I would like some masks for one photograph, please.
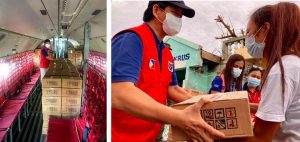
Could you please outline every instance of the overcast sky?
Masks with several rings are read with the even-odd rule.
[[[278,1],[207,1],[185,0],[186,5],[191,7],[196,11],[195,17],[189,18],[183,17],[183,25],[181,30],[178,36],[193,42],[202,46],[205,50],[217,55],[220,55],[220,51],[222,40],[216,40],[215,37],[222,35],[222,31],[227,32],[223,26],[219,24],[222,28],[221,30],[214,19],[219,15],[223,15],[225,23],[231,24],[234,28],[236,33],[240,35],[240,29],[246,29],[248,19],[252,12],[258,8],[265,5],[278,3]],[[147,7],[148,1],[127,1],[114,0],[112,3],[112,35],[123,29],[141,24],[144,11]],[[300,5],[300,3],[298,0],[297,4]]]

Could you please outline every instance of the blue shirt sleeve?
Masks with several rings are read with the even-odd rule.
[[[221,77],[217,76],[216,76],[214,80],[212,81],[212,85],[210,90],[213,91],[223,92],[222,91],[222,85],[223,81]]]
[[[176,76],[175,67],[173,64],[172,80],[172,83],[171,81],[170,86],[174,86],[178,85],[177,74]]]
[[[48,55],[47,51],[44,49],[43,48],[41,52],[43,56],[47,57]]]
[[[139,36],[136,34],[132,32],[127,32],[117,36],[117,37],[112,40],[112,53],[111,51],[112,59],[112,82],[132,82],[135,84],[137,83],[141,69],[142,63],[142,42]]]

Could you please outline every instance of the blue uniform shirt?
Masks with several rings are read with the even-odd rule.
[[[43,50],[41,52],[43,56],[47,57],[48,55],[48,53],[46,49],[42,48],[41,50]]]
[[[209,93],[211,93],[211,91],[215,91],[222,92],[222,88],[223,82],[222,78],[220,76],[216,76],[212,82],[212,85]],[[225,88],[225,92],[229,92],[236,91],[236,82],[233,82],[231,85],[230,90],[226,90]]]
[[[215,91],[222,92],[222,85],[223,81],[221,77],[217,76],[216,76],[214,80],[212,81],[212,85],[210,91]]]
[[[112,53],[111,51],[112,57],[112,82],[133,82],[134,84],[138,84],[137,83],[141,69],[142,63],[143,46],[140,37],[135,33],[131,32],[127,32],[119,35],[112,40]],[[159,41],[158,37],[156,35],[149,25],[148,25],[150,28],[155,38],[156,43],[158,52],[158,57],[161,64],[162,58],[162,51],[164,47],[165,49],[164,43]],[[172,82],[169,84],[172,86],[177,85],[178,83],[175,70],[174,72],[173,70],[172,77]]]

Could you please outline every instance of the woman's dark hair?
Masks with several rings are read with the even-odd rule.
[[[162,9],[164,10],[168,5],[171,5],[167,2],[161,1],[157,1],[157,3],[153,3],[150,5],[148,7],[145,11],[144,13],[143,20],[144,22],[148,22],[152,20],[154,17],[152,10],[153,9],[153,5],[156,4]]]
[[[269,24],[271,19],[272,13],[272,7],[271,5],[268,5],[264,6],[256,10],[251,16],[251,18],[257,26],[259,29],[265,22],[269,22]]]
[[[249,71],[248,72],[248,76],[251,72],[255,71],[259,71],[261,74],[262,76],[263,74],[263,70],[260,69],[255,67],[251,67]]]
[[[244,64],[241,75],[237,78],[235,82],[236,82],[236,88],[234,88],[238,91],[240,91],[242,87],[242,83],[243,77],[245,66],[245,61],[244,57],[238,54],[234,54],[230,56],[226,64],[226,66],[224,70],[223,71],[225,83],[225,90],[230,90],[231,88],[232,83],[234,82],[234,78],[232,74],[233,69],[234,65],[235,62],[238,61],[243,61]]]
[[[281,2],[270,7],[264,6],[253,13],[258,13],[253,15],[253,19],[259,19],[263,21],[265,16],[269,16],[271,12],[271,19],[269,20],[270,28],[266,39],[264,53],[264,58],[266,59],[267,63],[266,69],[262,81],[262,85],[264,84],[267,77],[272,67],[275,63],[279,62],[280,69],[281,73],[281,79],[282,93],[283,95],[285,90],[285,86],[284,71],[282,61],[282,56],[292,54],[300,57],[300,13],[299,8],[296,4],[288,2]],[[253,20],[259,26],[260,22]],[[267,20],[263,22],[268,22]]]
[[[263,75],[263,70],[262,70],[257,67],[251,67],[250,70],[249,70],[247,75],[248,75],[252,72],[254,71],[258,71],[262,74],[260,75]],[[248,85],[247,87],[248,82],[246,82],[243,87],[244,89],[248,89]],[[257,85],[256,90],[260,90],[261,89],[259,85],[258,87]]]
[[[47,38],[44,42],[44,44],[49,43],[50,43],[50,40],[48,39]]]

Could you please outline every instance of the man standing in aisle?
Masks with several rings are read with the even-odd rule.
[[[169,98],[176,102],[180,102],[190,98],[192,96],[182,88],[178,86],[176,75],[174,69],[174,63],[170,48],[164,46],[163,39],[166,36],[174,36],[180,31],[182,23],[182,15],[191,18],[195,15],[195,11],[189,7],[182,1],[150,1],[142,19],[146,22],[139,26],[122,31],[115,35],[112,40],[112,140],[115,142],[151,142],[155,141],[161,129],[161,123],[171,124],[179,127],[186,131],[190,138],[195,141],[212,141],[213,137],[221,137],[225,135],[214,129],[202,120],[200,113],[200,109],[202,105],[208,102],[208,100],[201,100],[197,103],[183,110],[176,110],[166,106],[166,99]]]
[[[42,80],[44,76],[48,70],[49,66],[50,60],[54,60],[53,59],[50,54],[50,40],[48,39],[47,38],[44,42],[44,43],[40,51],[40,68],[41,78]]]

